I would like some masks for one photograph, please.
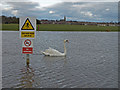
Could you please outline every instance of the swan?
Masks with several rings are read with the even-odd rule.
[[[67,53],[65,44],[66,42],[69,43],[69,41],[68,40],[64,40],[64,53],[62,53],[54,49],[49,47],[49,49],[47,49],[43,52],[44,51],[41,51],[43,55],[48,56],[66,56],[66,51]]]

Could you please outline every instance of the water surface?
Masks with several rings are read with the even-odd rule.
[[[22,42],[19,38],[19,32],[11,31],[9,32],[7,31],[2,33],[2,82],[3,88],[39,88],[75,88],[117,88],[118,86],[118,33],[116,32],[37,32],[37,36],[35,40],[34,41],[34,51],[33,55],[30,55],[30,66],[26,68],[26,56],[21,53]],[[63,40],[68,38],[70,43],[66,44],[67,50],[67,56],[65,57],[49,57],[42,55],[41,55],[40,51],[43,51],[48,48],[51,47],[58,50],[62,53],[64,51],[63,46]]]

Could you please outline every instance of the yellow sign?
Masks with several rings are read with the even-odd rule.
[[[34,28],[31,23],[29,19],[30,18],[27,18],[21,29],[22,30],[34,30]]]
[[[21,34],[21,38],[34,38],[35,36],[35,32],[33,31],[34,32],[22,31]]]

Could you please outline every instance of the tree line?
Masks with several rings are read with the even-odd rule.
[[[1,16],[0,17],[1,21],[2,19],[2,24],[19,24],[19,18],[18,18],[14,16],[12,17],[8,17],[3,15]],[[40,20],[37,19],[37,24],[40,24],[41,23]],[[0,21],[0,23],[1,23],[1,22]]]
[[[0,20],[2,20],[2,22],[0,22],[0,23],[5,24],[19,24],[19,18],[14,16],[12,18],[11,16],[9,17],[2,15],[1,17],[0,15]],[[41,20],[36,19],[37,24],[41,24]],[[118,21],[118,24],[120,24],[120,21]]]
[[[19,18],[15,17],[16,16],[10,17],[9,17],[2,15],[4,16],[0,16],[0,17],[2,20],[2,24],[16,24],[14,23],[18,24],[19,22]]]

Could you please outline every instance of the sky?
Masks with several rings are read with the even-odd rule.
[[[1,15],[10,16],[14,16],[18,17],[25,16],[32,16],[37,18],[38,19],[58,20],[63,19],[64,15],[65,17],[66,15],[67,21],[73,20],[71,21],[83,21],[104,22],[110,22],[112,21],[117,22],[118,20],[118,0],[85,0],[69,0],[69,3],[68,0],[25,0],[27,1],[21,0],[2,0],[0,3],[0,7],[2,10]]]

